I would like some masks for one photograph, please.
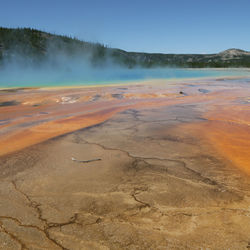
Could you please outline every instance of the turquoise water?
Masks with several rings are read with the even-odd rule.
[[[77,86],[84,85],[82,86],[94,85],[113,84],[124,83],[134,81],[140,81],[150,79],[176,79],[195,78],[214,77],[237,76],[243,76],[250,75],[250,71],[230,69],[220,70],[198,69],[180,69],[176,68],[146,69],[129,69],[115,68],[93,69],[88,69],[84,70],[75,68],[69,70],[59,71],[50,69],[42,70],[26,70],[11,70],[0,72],[0,87],[4,88],[13,87],[37,87],[60,86]]]

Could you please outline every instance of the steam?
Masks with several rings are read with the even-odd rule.
[[[24,53],[17,49],[13,49],[9,50],[7,55],[4,56],[3,62],[0,68],[0,86],[3,87],[26,86],[40,86],[76,84],[87,84],[95,81],[108,80],[112,79],[114,76],[114,72],[123,68],[111,62],[108,56],[100,62],[98,58],[94,59],[95,53],[94,49],[82,50],[77,48],[73,48],[74,51],[69,51],[69,48],[65,49],[61,46],[59,42],[50,42],[47,47],[45,54],[40,56],[34,56]]]
[[[44,52],[37,56],[32,55],[32,52],[23,51],[19,48],[11,48],[3,57],[3,61],[0,65],[0,87],[18,87],[41,86],[85,85],[92,85],[110,83],[118,83],[122,81],[140,80],[152,78],[189,78],[205,76],[214,76],[223,75],[223,72],[215,71],[207,71],[169,68],[159,68],[149,69],[137,67],[131,69],[115,61],[111,54],[113,49],[104,49],[101,53],[95,50],[99,46],[87,47],[85,49],[84,45],[77,45],[73,44],[67,47],[61,41],[50,39]]]
[[[133,80],[146,79],[154,76],[154,75],[159,77],[159,74],[153,74],[153,70],[145,69],[138,67],[131,69],[114,62],[110,55],[106,55],[105,58],[99,61],[99,59],[94,59],[94,51],[89,51],[84,53],[80,52],[79,53],[69,54],[61,49],[59,50],[53,46],[48,49],[47,56],[40,61],[33,60],[16,52],[12,51],[9,59],[4,61],[3,65],[0,70],[0,86],[5,87],[28,86],[39,86],[62,85],[99,84]]]

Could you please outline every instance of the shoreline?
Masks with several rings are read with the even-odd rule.
[[[152,84],[153,82],[156,84],[160,84],[167,82],[181,83],[184,81],[192,81],[213,80],[229,80],[246,79],[250,78],[250,68],[249,71],[249,75],[237,76],[238,75],[233,76],[229,76],[227,75],[223,76],[211,77],[207,77],[179,78],[155,78],[136,80],[132,80],[122,81],[119,83],[96,84],[92,85],[72,85],[50,86],[36,86],[24,87],[26,86],[20,87],[4,87],[0,88],[0,91],[15,90],[23,90],[38,89],[42,90],[51,89],[68,89],[73,88],[71,89],[86,88],[96,88],[111,87],[130,86],[135,85]]]

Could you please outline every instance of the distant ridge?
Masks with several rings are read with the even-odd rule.
[[[234,48],[228,49],[219,53],[209,54],[175,54],[149,53],[129,52],[119,49],[109,48],[101,44],[82,41],[70,37],[57,35],[29,28],[21,28],[13,29],[0,27],[0,67],[7,61],[14,61],[21,57],[26,58],[33,63],[39,63],[49,57],[54,53],[62,53],[67,56],[89,57],[90,62],[94,65],[104,65],[108,61],[131,68],[136,66],[147,67],[191,67],[195,68],[210,67],[216,68],[225,67],[250,67],[250,52]],[[15,57],[18,53],[19,57]]]
[[[220,57],[221,55],[224,60],[228,58],[232,58],[232,59],[237,57],[248,56],[250,55],[250,52],[239,49],[233,48],[232,49],[228,49],[219,53]]]

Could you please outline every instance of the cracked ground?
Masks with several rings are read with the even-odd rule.
[[[178,104],[170,107],[129,109],[119,113],[103,123],[52,139],[0,158],[1,173],[0,192],[0,249],[7,249],[206,249],[250,249],[250,186],[249,177],[244,174],[205,141],[190,130],[184,130],[187,123],[201,123],[205,121],[200,112],[201,108],[198,104],[182,105]],[[86,163],[79,162],[97,158],[102,160]],[[72,157],[80,161],[72,161]]]

